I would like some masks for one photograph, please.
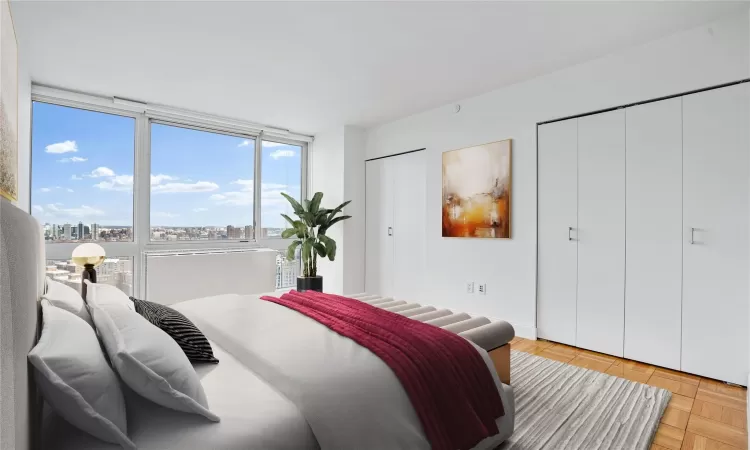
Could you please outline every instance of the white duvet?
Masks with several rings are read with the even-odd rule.
[[[172,306],[190,318],[206,335],[294,403],[308,423],[321,448],[334,450],[355,449],[363,450],[404,449],[414,450],[430,448],[418,418],[405,391],[391,369],[369,350],[334,332],[310,318],[277,304],[260,300],[258,296],[223,295],[186,301]],[[492,373],[506,410],[513,411],[509,387],[502,387],[489,357],[485,351],[475,346]],[[494,448],[500,443],[498,437],[489,437],[477,445],[476,449]],[[513,424],[511,419],[502,423],[501,433]]]

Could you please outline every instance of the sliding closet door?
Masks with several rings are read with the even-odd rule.
[[[747,84],[742,84],[683,97],[683,137],[684,227],[682,359],[682,370],[743,385],[747,383],[748,365],[748,203],[750,199],[748,194],[750,133],[750,97]]]
[[[424,276],[426,250],[425,246],[426,206],[426,150],[387,158],[392,165],[394,197],[393,220],[393,243],[394,249],[393,272],[393,294],[397,299],[410,301],[422,301],[424,290],[423,280]]]
[[[575,238],[577,225],[577,119],[573,119],[539,126],[538,131],[538,268],[537,321],[538,335],[542,338],[571,345],[576,344],[576,295],[577,273],[577,247]]]
[[[393,237],[392,239],[394,198],[393,185],[393,174],[390,162],[388,158],[366,162],[366,273],[365,288],[367,292],[384,296],[391,296],[393,292]]]
[[[682,262],[682,98],[677,98],[633,107],[626,110],[626,269],[624,357],[680,370]]]
[[[577,303],[577,346],[612,355],[623,356],[624,310],[625,234],[625,116],[624,109],[579,118],[578,123],[578,278]]]

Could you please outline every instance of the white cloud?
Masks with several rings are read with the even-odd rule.
[[[252,191],[254,184],[254,180],[250,179],[251,180],[239,179],[232,182],[230,184],[241,185],[243,191]]]
[[[93,186],[102,190],[119,191],[128,191],[132,190],[133,179],[133,175],[119,175],[115,176],[111,176],[109,180],[101,181]]]
[[[150,178],[150,182],[151,186],[157,185],[164,181],[173,181],[178,179],[179,178],[168,175],[164,174],[160,174],[154,175],[152,174]]]
[[[49,192],[53,189],[49,188],[40,188],[39,191],[45,193]]]
[[[45,147],[45,152],[53,154],[59,154],[71,152],[77,152],[78,150],[76,142],[68,140],[63,142],[57,143],[52,144]]]
[[[210,199],[214,201],[219,205],[242,206],[247,206],[253,204],[253,191],[242,191],[238,192],[234,192],[227,192],[223,194],[216,194],[211,196]]]
[[[67,188],[67,192],[72,193],[75,191],[73,189]]]
[[[213,182],[205,181],[199,181],[194,183],[183,183],[179,182],[175,183],[168,183],[156,185],[152,187],[151,192],[155,194],[160,193],[179,193],[202,192],[211,192],[219,189],[219,185]]]
[[[179,214],[167,212],[157,211],[151,213],[151,217],[156,218],[174,218],[179,217]]]
[[[203,212],[208,211],[208,208],[198,207],[199,208],[195,208],[191,211],[198,213],[199,212]]]
[[[289,150],[280,149],[273,151],[269,156],[275,160],[278,160],[279,158],[294,157],[296,154],[296,152],[292,150]]]
[[[67,158],[59,159],[58,162],[65,163],[72,163],[85,162],[89,159],[88,158],[80,157],[69,157],[71,158]]]
[[[88,175],[88,176],[96,178],[101,177],[110,177],[115,176],[115,172],[111,169],[107,167],[99,167],[95,169]]]
[[[254,189],[253,180],[244,180],[240,179],[230,183],[242,186],[241,191],[231,191],[213,195],[209,198],[218,205],[241,206],[248,206],[254,203],[253,187]],[[280,195],[282,192],[289,193],[289,186],[281,184],[267,183],[261,183],[261,199],[263,203],[263,210],[283,208],[287,201]]]
[[[44,212],[44,208],[42,206],[38,205],[34,205],[33,204],[32,209],[37,212],[42,213]]]
[[[249,140],[244,140],[239,144],[238,143],[237,147],[248,147],[250,145],[251,141]]]
[[[82,177],[74,174],[71,176],[71,180],[81,180],[84,178]]]
[[[85,205],[81,205],[80,207],[64,208],[63,205],[59,203],[48,204],[43,207],[35,204],[35,209],[41,213],[43,213],[50,218],[81,218],[99,216],[103,216],[106,214],[103,210],[93,207]]]
[[[267,141],[263,141],[262,144],[263,148],[269,148],[282,147],[289,146],[289,144],[285,144],[276,142]]]

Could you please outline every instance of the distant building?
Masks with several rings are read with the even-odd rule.
[[[57,239],[59,238],[59,232],[58,225],[56,224],[52,224],[52,238],[56,240]]]
[[[77,238],[78,240],[82,240],[83,239],[85,235],[84,231],[84,226],[82,222],[79,222],[78,226],[77,227]]]
[[[248,225],[244,227],[244,239],[248,240],[253,239],[253,227]]]
[[[71,228],[71,224],[67,223],[63,225],[63,239],[66,240],[71,240],[72,238]]]
[[[99,224],[95,223],[91,224],[91,231],[92,239],[95,240],[99,240],[100,231],[99,228]]]
[[[237,240],[242,238],[242,229],[231,225],[228,225],[226,229],[227,231],[227,239],[230,239]]]

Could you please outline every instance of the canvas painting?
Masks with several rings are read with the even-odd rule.
[[[511,160],[512,140],[506,140],[443,153],[442,166],[443,199],[442,210],[442,237],[487,238],[510,238],[511,224]]]
[[[18,197],[18,84],[17,43],[10,8],[8,1],[0,1],[0,195],[14,202]]]

